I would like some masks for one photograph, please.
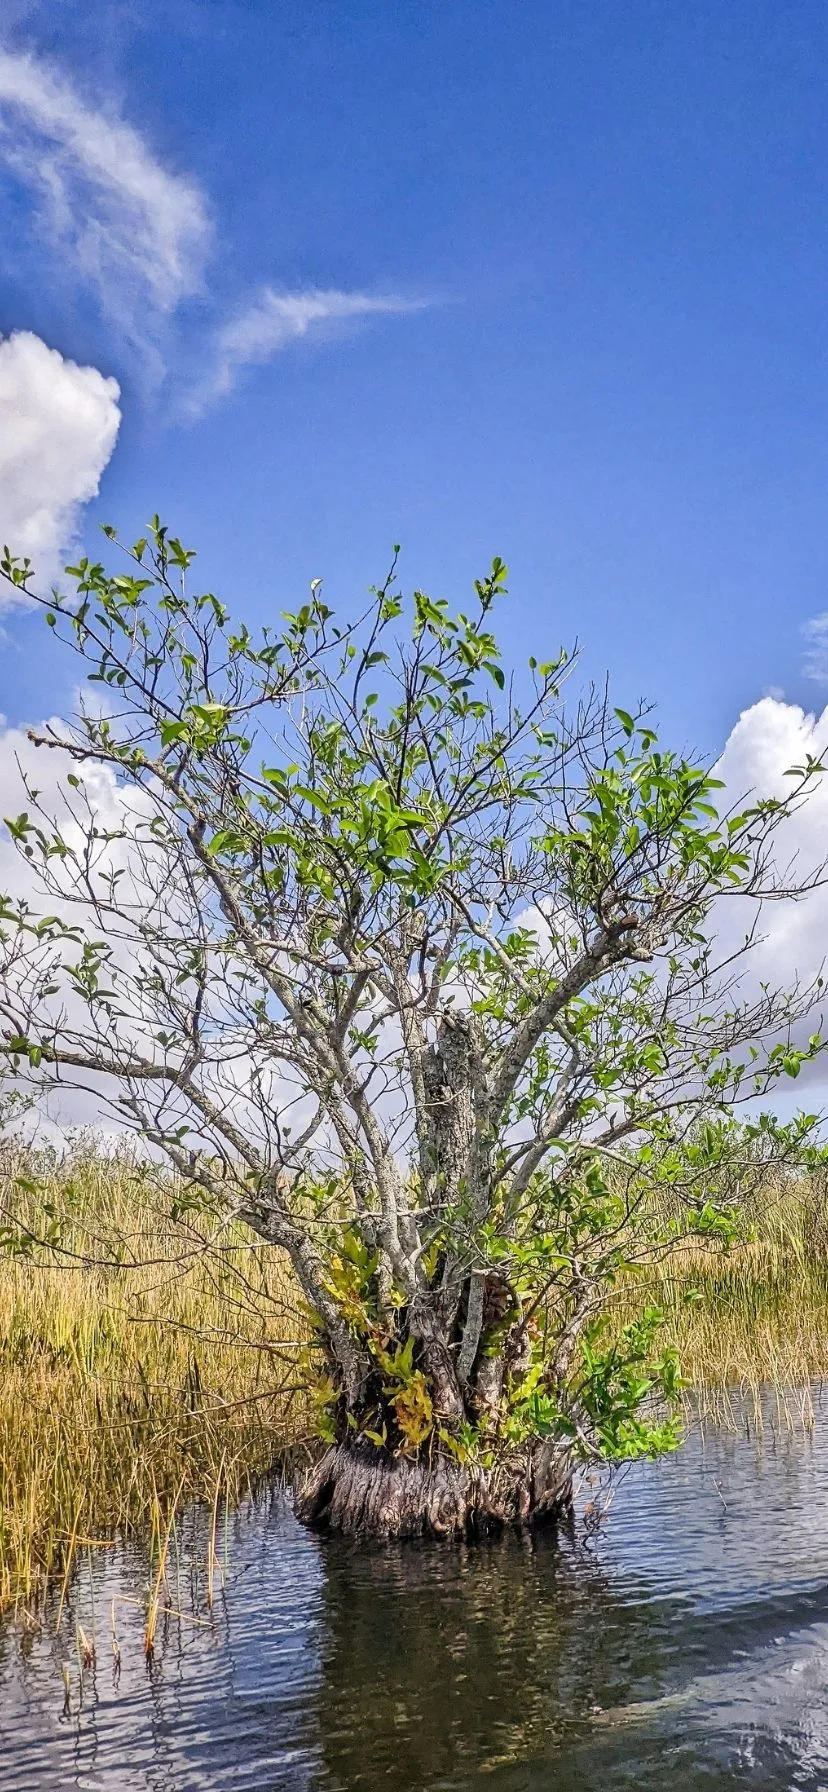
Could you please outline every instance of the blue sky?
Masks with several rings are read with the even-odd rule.
[[[273,616],[317,575],[345,607],[385,570],[393,541],[403,543],[403,580],[461,598],[495,552],[510,562],[512,599],[500,628],[521,655],[580,637],[590,672],[610,671],[618,702],[653,697],[669,734],[715,755],[742,711],[767,692],[821,710],[828,664],[818,620],[828,608],[828,323],[828,11],[816,5],[469,0],[263,0],[32,6],[7,0],[0,29],[0,329],[9,357],[4,389],[0,346],[0,524],[41,542],[44,567],[72,527],[94,543],[96,520],[113,520],[133,537],[157,508],[199,552],[205,580],[252,620]],[[44,637],[42,622],[16,609],[3,615],[0,709],[16,725],[67,703],[73,670]],[[71,482],[84,458],[101,492],[85,506]],[[34,524],[29,513],[53,489],[53,520]],[[33,409],[44,448],[25,449]],[[48,409],[61,386],[60,435]]]

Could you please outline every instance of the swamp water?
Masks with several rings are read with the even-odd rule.
[[[694,1430],[678,1457],[628,1469],[602,1522],[587,1541],[589,1488],[571,1535],[512,1538],[470,1549],[408,1546],[371,1551],[306,1535],[278,1498],[244,1508],[219,1533],[212,1608],[207,1608],[205,1566],[210,1517],[191,1513],[177,1534],[151,1663],[142,1654],[148,1565],[138,1549],[96,1550],[82,1563],[56,1635],[54,1610],[36,1634],[0,1628],[0,1790],[9,1792],[369,1792],[462,1792],[474,1786],[497,1792],[603,1792],[615,1788],[828,1788],[828,1401],[817,1409],[814,1429],[766,1427],[763,1436]],[[97,1666],[83,1671],[73,1643],[77,1621],[97,1644]],[[122,1656],[118,1675],[112,1657],[112,1617]]]

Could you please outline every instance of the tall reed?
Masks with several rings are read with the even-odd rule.
[[[613,1309],[616,1323],[625,1323],[649,1303],[660,1306],[665,1316],[663,1340],[678,1349],[683,1374],[703,1409],[722,1410],[722,1398],[729,1390],[753,1394],[766,1386],[785,1392],[828,1378],[828,1187],[822,1175],[781,1175],[766,1174],[744,1206],[739,1242],[729,1246],[691,1244],[627,1280],[619,1290]]]
[[[140,1162],[126,1147],[108,1152],[92,1139],[81,1138],[67,1157],[6,1144],[0,1158],[0,1607],[32,1599],[47,1576],[63,1573],[72,1554],[121,1532],[149,1527],[158,1504],[168,1507],[173,1498],[239,1498],[307,1428],[298,1359],[300,1341],[292,1281],[281,1258],[240,1227],[217,1228],[196,1217],[172,1219],[175,1182]]]
[[[0,1142],[0,1608],[32,1602],[51,1575],[66,1590],[75,1558],[119,1533],[142,1531],[161,1542],[172,1511],[200,1498],[213,1510],[207,1586],[212,1597],[218,1503],[248,1492],[285,1448],[307,1438],[311,1430],[295,1284],[285,1260],[242,1228],[173,1212],[180,1191],[174,1178],[142,1162],[125,1146],[109,1150],[93,1137],[81,1137],[67,1156]],[[621,1325],[654,1303],[664,1309],[664,1342],[676,1345],[697,1409],[722,1413],[732,1392],[802,1389],[828,1376],[828,1191],[821,1179],[766,1177],[749,1203],[743,1241],[728,1249],[691,1245],[619,1284],[611,1307],[613,1323]]]

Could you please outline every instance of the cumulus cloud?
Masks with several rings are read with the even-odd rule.
[[[80,830],[71,817],[65,799],[66,772],[76,770],[65,754],[36,748],[24,730],[5,727],[0,716],[0,817],[14,816],[31,807],[26,791],[26,783],[37,788],[45,811],[51,815],[70,847],[80,845]],[[15,850],[10,834],[0,821],[0,895],[28,903],[36,914],[61,914],[67,922],[87,921],[89,935],[100,937],[100,929],[88,924],[92,919],[74,905],[47,898],[34,865]],[[39,1126],[47,1137],[73,1126],[111,1127],[110,1117],[104,1109],[102,1088],[66,1086],[50,1095],[40,1107]],[[83,788],[96,821],[103,831],[116,830],[123,826],[124,810],[114,777],[108,769],[89,765],[83,769]],[[0,1069],[0,1094],[2,1090],[2,1073]]]
[[[0,543],[7,544],[14,555],[31,557],[39,586],[48,585],[58,573],[62,553],[72,546],[82,506],[97,494],[101,476],[112,455],[120,423],[119,384],[93,367],[82,367],[64,358],[32,333],[19,331],[0,343]]]
[[[743,712],[728,738],[716,772],[724,780],[728,799],[737,800],[750,793],[781,798],[790,793],[791,780],[787,773],[794,767],[828,756],[828,706],[819,714],[810,714],[798,706],[766,696]],[[800,900],[766,903],[761,918],[762,943],[757,952],[751,974],[781,985],[810,981],[820,973],[828,955],[828,886],[817,888]],[[828,774],[817,777],[798,809],[787,819],[777,834],[775,856],[778,870],[791,866],[794,880],[803,880],[816,871],[828,853]]]
[[[70,924],[85,941],[108,939],[107,981],[118,1009],[117,1038],[121,1047],[160,1063],[166,1054],[158,1030],[170,1020],[148,982],[158,965],[147,945],[147,934],[159,929],[179,964],[188,960],[198,926],[186,886],[170,880],[168,860],[154,842],[149,828],[155,809],[152,794],[120,782],[110,767],[74,760],[61,746],[37,746],[26,730],[6,727],[0,716],[0,896],[27,906],[34,916],[53,915]],[[213,957],[214,980],[202,1010],[205,1033],[200,1082],[220,1112],[232,1113],[240,1126],[261,1130],[261,1102],[267,1116],[278,1110],[296,1130],[312,1118],[316,1104],[283,1067],[274,1066],[270,1046],[257,1053],[250,1031],[221,982],[221,963]],[[80,1124],[115,1133],[131,1124],[118,1100],[123,1092],[116,1079],[104,1072],[66,1069],[53,1082],[51,1071],[36,1111],[48,1137]],[[106,1020],[88,1007],[64,972],[79,957],[76,943],[57,948],[50,990],[35,1004],[39,1021],[47,1032],[50,1022],[76,1051],[94,1050],[96,1026],[103,1018],[103,1053],[111,1049]],[[18,1023],[26,1030],[31,959],[0,952],[0,1031]],[[2,820],[24,811],[64,839],[67,855],[50,861],[45,879],[37,855],[31,860],[20,854]],[[67,730],[54,718],[34,730],[39,736],[59,740]],[[164,1120],[171,1125],[171,1104],[179,1123],[187,1106],[168,1090]],[[108,910],[113,873],[117,882],[118,922],[113,926]],[[4,1092],[5,1068],[0,1060],[0,1107]],[[88,708],[87,693],[79,693],[79,708]]]
[[[65,258],[69,256],[82,278],[95,284],[107,310],[133,330],[149,308],[161,315],[173,311],[184,296],[199,289],[212,233],[205,199],[194,180],[164,168],[136,130],[117,115],[87,101],[66,76],[30,54],[0,49],[0,156],[35,196],[42,231]]]
[[[429,301],[393,295],[374,295],[333,290],[314,290],[306,292],[282,292],[266,286],[257,296],[255,301],[219,330],[214,343],[214,366],[203,386],[194,396],[193,409],[200,410],[210,400],[226,395],[234,386],[241,370],[248,366],[265,364],[291,343],[310,335],[321,337],[376,316],[404,314],[423,309]]]

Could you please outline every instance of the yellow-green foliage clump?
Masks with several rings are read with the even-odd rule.
[[[279,1254],[255,1242],[243,1227],[220,1227],[194,1216],[171,1218],[177,1190],[171,1178],[148,1169],[126,1150],[107,1155],[93,1140],[82,1139],[67,1158],[0,1144],[0,1608],[35,1596],[46,1575],[65,1569],[67,1553],[98,1539],[153,1523],[170,1501],[225,1494],[232,1499],[245,1492],[307,1424],[296,1371],[297,1350],[283,1347],[298,1336],[292,1283]]]

